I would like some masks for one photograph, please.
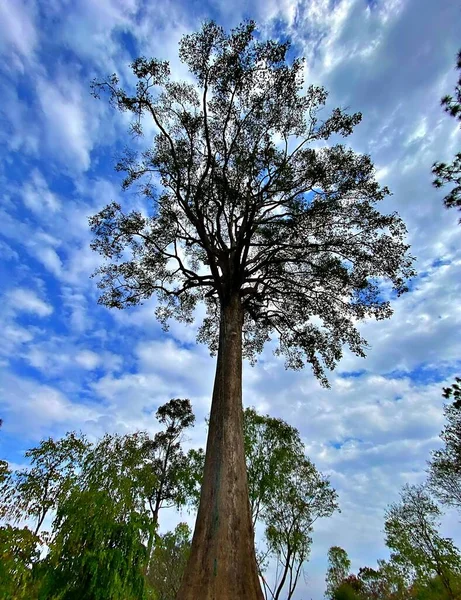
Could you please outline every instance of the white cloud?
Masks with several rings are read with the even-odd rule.
[[[39,77],[37,84],[37,92],[42,112],[45,118],[45,126],[46,138],[59,162],[68,161],[68,169],[73,170],[87,170],[90,165],[90,154],[93,144],[90,134],[90,120],[82,98],[82,92],[76,79],[71,79],[67,77],[62,77],[53,81]]]
[[[38,297],[36,293],[31,290],[23,288],[17,288],[12,290],[8,294],[8,299],[11,304],[12,309],[16,312],[25,312],[34,314],[40,317],[45,317],[51,315],[53,311],[53,307]]]
[[[75,359],[76,362],[85,369],[89,370],[93,370],[98,367],[101,361],[100,357],[96,353],[89,350],[82,350],[76,354]]]
[[[42,263],[45,268],[57,277],[60,277],[63,267],[61,259],[56,250],[52,247],[43,245],[33,238],[28,244],[31,252],[38,261]]]
[[[15,66],[24,69],[25,65],[23,64],[21,59],[31,59],[38,44],[38,37],[34,21],[35,4],[33,1],[15,0],[4,0],[0,5],[0,52],[8,57],[13,59]]]
[[[28,208],[39,216],[45,219],[50,219],[50,214],[59,211],[61,207],[60,202],[55,194],[51,192],[45,179],[38,169],[33,169],[30,180],[25,183],[22,189],[22,195],[24,203]]]
[[[85,421],[98,418],[98,413],[95,408],[71,401],[61,391],[50,385],[44,385],[31,379],[14,376],[7,372],[3,372],[1,377],[0,392],[1,399],[0,406],[4,420],[4,431],[19,432],[27,439],[39,440],[43,436],[58,432],[60,436],[70,429],[80,429],[85,427]]]

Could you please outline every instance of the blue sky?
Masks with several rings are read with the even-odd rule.
[[[122,0],[4,0],[0,5],[0,157],[0,275],[1,279],[0,416],[5,420],[0,436],[0,456],[21,465],[24,450],[43,437],[78,428],[95,438],[107,431],[129,432],[139,428],[156,431],[155,409],[171,397],[191,397],[199,424],[190,434],[190,445],[204,445],[204,419],[209,409],[214,363],[206,348],[195,344],[195,328],[173,323],[166,335],[154,319],[152,302],[128,311],[112,312],[97,305],[95,281],[88,278],[100,260],[89,248],[87,218],[113,199],[136,205],[141,200],[120,190],[120,177],[113,171],[114,155],[128,142],[126,118],[89,96],[91,78],[117,72],[127,82],[130,60],[139,54],[168,59],[177,77],[188,77],[177,57],[177,42],[183,34],[197,29],[203,19],[214,18],[226,28],[249,16],[257,20],[262,37],[290,36],[297,51],[306,57],[306,82],[327,86],[332,104],[363,112],[363,120],[349,140],[355,150],[372,153],[380,182],[393,190],[382,210],[398,210],[407,224],[420,275],[408,293],[394,302],[395,313],[391,321],[363,323],[361,330],[371,345],[366,360],[346,354],[331,379],[331,390],[321,389],[308,368],[299,373],[288,372],[267,346],[256,368],[245,365],[244,402],[298,426],[315,465],[329,475],[340,496],[342,513],[317,525],[311,560],[296,598],[322,598],[326,551],[331,544],[346,547],[356,568],[386,555],[382,535],[384,507],[396,499],[402,483],[422,481],[430,451],[439,445],[438,434],[443,425],[441,388],[461,371],[461,233],[456,213],[443,210],[442,192],[431,188],[431,164],[436,160],[448,160],[460,146],[459,127],[439,107],[439,97],[452,91],[456,80],[455,55],[461,43],[461,10],[458,0],[348,0],[199,2]],[[456,519],[446,528],[461,544],[461,532]],[[162,526],[167,527],[175,516],[167,515]]]

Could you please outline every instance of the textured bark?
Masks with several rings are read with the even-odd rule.
[[[239,296],[235,296],[222,308],[219,346],[206,452],[205,465],[200,502],[192,544],[191,552],[177,600],[263,600],[257,569],[249,501],[243,437],[242,388],[242,333],[243,315]]]

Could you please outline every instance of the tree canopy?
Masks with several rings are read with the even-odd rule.
[[[146,118],[152,119],[157,131],[153,147],[138,154],[129,149],[116,166],[125,173],[124,188],[137,182],[148,201],[148,211],[125,211],[114,202],[89,220],[95,237],[93,247],[108,260],[97,272],[102,293],[100,303],[119,308],[135,305],[156,294],[160,302],[156,313],[164,323],[172,316],[189,322],[198,300],[206,303],[208,312],[198,336],[216,351],[220,307],[236,294],[240,296],[244,311],[244,351],[252,359],[273,334],[279,338],[279,349],[290,367],[299,368],[307,361],[325,384],[324,365],[331,369],[340,357],[343,343],[362,356],[366,344],[356,329],[356,321],[371,315],[379,319],[391,316],[390,302],[380,293],[379,281],[389,279],[398,294],[406,290],[406,280],[414,273],[404,240],[405,226],[397,214],[382,215],[375,206],[390,193],[378,184],[370,156],[358,154],[338,143],[329,147],[324,144],[331,136],[348,136],[361,119],[361,113],[348,114],[337,107],[324,121],[319,117],[328,95],[323,87],[303,85],[304,60],[288,58],[289,42],[259,41],[255,33],[256,24],[249,20],[227,34],[213,22],[205,23],[199,32],[183,36],[178,54],[192,74],[196,84],[176,82],[167,63],[154,59],[139,58],[131,64],[137,82],[134,91],[123,90],[116,75],[92,85],[96,97],[107,91],[114,106],[133,115],[132,132],[141,136]]]

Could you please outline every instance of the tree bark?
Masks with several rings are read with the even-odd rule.
[[[236,294],[221,308],[220,336],[215,379],[211,409],[204,470],[200,501],[190,555],[177,600],[263,600],[255,556],[253,531],[250,509],[244,448],[242,397],[242,337],[243,315],[240,297]]]

